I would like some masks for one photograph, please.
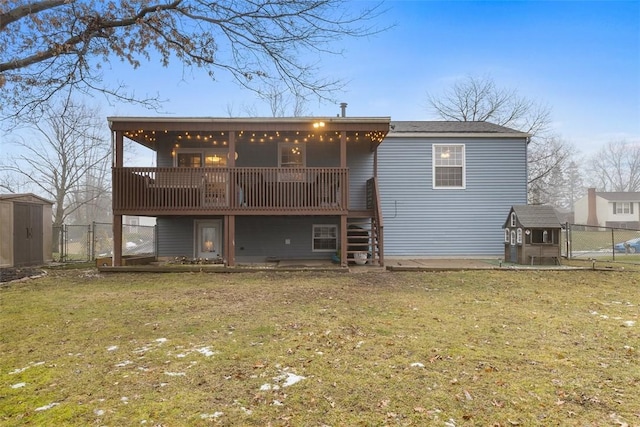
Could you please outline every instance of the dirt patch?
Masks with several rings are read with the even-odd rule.
[[[40,268],[34,267],[17,267],[13,268],[0,268],[0,283],[5,283],[21,279],[37,276],[44,274],[44,270]]]

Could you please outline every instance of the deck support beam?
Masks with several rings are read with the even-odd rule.
[[[224,246],[226,262],[227,266],[235,266],[235,231],[236,215],[228,215],[224,217]]]
[[[123,218],[122,215],[116,215],[112,211],[113,221],[112,227],[113,235],[113,247],[112,266],[122,266],[122,246],[123,234],[122,236],[123,229],[122,222]],[[113,166],[119,168],[123,168],[123,156],[124,158],[123,149],[124,146],[123,141],[123,135],[122,131],[115,131],[113,136],[114,138]],[[113,172],[112,174],[112,183],[113,181]]]

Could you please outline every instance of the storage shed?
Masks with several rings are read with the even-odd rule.
[[[560,264],[560,240],[561,224],[553,207],[544,205],[513,205],[510,210],[509,214],[503,226],[504,232],[504,261],[520,264],[542,264],[547,263]]]
[[[0,267],[16,267],[32,265],[41,265],[52,260],[52,208],[53,202],[32,194],[0,194]]]

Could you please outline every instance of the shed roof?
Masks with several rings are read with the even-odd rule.
[[[561,224],[553,207],[546,205],[515,205],[511,208],[516,214],[518,221],[523,227],[530,228],[561,228]]]
[[[402,136],[406,134],[440,134],[444,135],[459,134],[467,136],[473,135],[480,136],[505,137],[529,137],[529,134],[488,122],[482,121],[391,121],[389,136]]]
[[[36,195],[32,193],[17,193],[13,194],[0,194],[0,200],[12,200],[20,202],[22,201],[27,202],[40,202],[43,204],[49,204],[53,206],[54,202]]]

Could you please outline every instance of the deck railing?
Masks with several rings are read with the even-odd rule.
[[[168,168],[115,167],[113,171],[113,206],[115,214],[144,214],[148,215],[222,213],[247,214],[324,214],[339,213],[348,210],[348,169],[344,168]]]

